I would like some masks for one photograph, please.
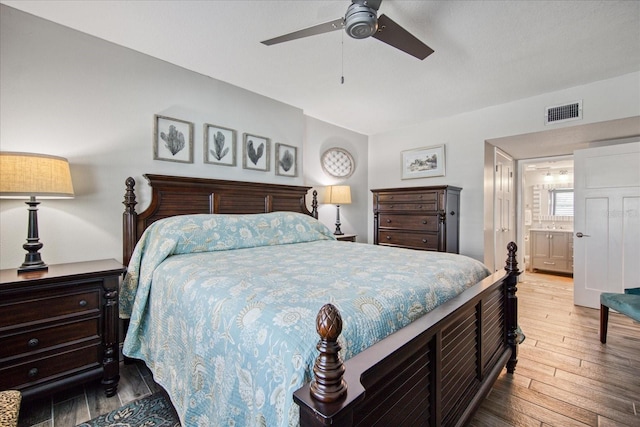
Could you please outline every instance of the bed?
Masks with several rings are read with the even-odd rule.
[[[310,187],[153,175],[144,175],[152,189],[150,206],[138,215],[134,179],[127,178],[123,219],[123,262],[130,267],[120,291],[120,315],[130,320],[123,351],[126,356],[143,360],[170,397],[184,425],[447,425],[461,425],[469,421],[503,368],[513,373],[517,360],[516,244],[509,245],[505,270],[492,274],[479,262],[463,256],[340,242],[317,219],[317,200],[314,192],[310,211],[305,200]]]

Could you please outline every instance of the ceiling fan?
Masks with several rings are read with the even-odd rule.
[[[349,36],[356,39],[361,39],[369,37],[373,37],[389,45],[405,52],[421,60],[433,53],[434,51],[390,18],[383,14],[377,17],[377,12],[383,0],[354,0],[348,8],[344,17],[260,42],[268,46],[297,39],[329,32],[337,30],[344,29]]]

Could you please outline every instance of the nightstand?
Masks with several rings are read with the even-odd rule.
[[[356,239],[357,235],[355,234],[344,234],[342,235],[334,235],[335,238],[340,241],[355,242],[356,242]]]
[[[120,279],[125,270],[124,266],[114,260],[94,261],[52,265],[46,270],[18,274],[16,269],[0,270],[0,390],[11,389],[19,390],[25,399],[47,395],[70,386],[101,378],[107,396],[114,396],[119,380],[118,339],[118,294]]]

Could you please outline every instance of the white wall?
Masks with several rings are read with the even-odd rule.
[[[334,137],[351,148],[360,159],[359,170],[364,178],[354,179],[356,183],[366,182],[366,137],[312,120],[309,127],[302,110],[50,22],[1,5],[0,12],[0,150],[5,151],[21,151],[43,153],[65,157],[69,160],[76,197],[72,200],[42,200],[38,216],[43,260],[49,264],[107,258],[121,259],[121,218],[125,179],[132,175],[137,181],[139,213],[147,206],[150,193],[142,174],[148,173],[276,183],[292,185],[317,185],[322,180],[308,175],[306,166],[315,173],[313,160],[304,161],[304,150],[310,150],[319,165],[318,149]],[[164,115],[194,122],[194,164],[187,164],[153,160],[153,114]],[[27,225],[27,206],[20,200],[0,200],[0,269],[17,267],[24,260]],[[234,168],[203,163],[203,123],[219,125],[237,130],[238,165]],[[241,150],[243,131],[271,138],[271,169],[268,173],[242,169]],[[275,142],[298,146],[298,178],[274,175]],[[354,217],[344,208],[345,226]],[[329,227],[335,222],[334,218],[325,218]],[[360,223],[367,224],[365,215]],[[359,233],[366,233],[363,225]]]
[[[307,116],[306,120],[304,152],[304,164],[306,184],[312,186],[318,191],[319,199],[321,203],[324,192],[323,187],[329,185],[349,185],[351,189],[352,203],[348,205],[340,205],[341,230],[346,234],[357,234],[357,242],[367,242],[368,229],[367,224],[367,203],[370,198],[367,184],[368,142],[367,136],[344,129]],[[322,169],[320,159],[323,153],[327,150],[335,147],[343,148],[351,154],[355,163],[355,170],[351,176],[342,180],[327,175]],[[319,218],[323,223],[328,224],[331,230],[335,230],[336,210],[335,205],[327,205],[319,204]]]
[[[462,187],[461,208],[460,253],[484,261],[484,249],[485,231],[484,215],[484,190],[485,140],[546,130],[543,123],[543,114],[545,106],[561,104],[579,99],[583,99],[583,120],[563,125],[570,126],[636,116],[640,114],[640,73],[633,73],[616,78],[546,94],[484,109],[431,121],[414,126],[370,137],[369,154],[369,188],[440,185],[447,184]],[[401,180],[400,157],[401,151],[438,144],[446,144],[446,176],[440,177],[406,180]],[[372,241],[373,215],[369,213],[369,240]]]

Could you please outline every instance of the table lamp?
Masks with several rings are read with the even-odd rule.
[[[350,186],[346,185],[339,185],[337,186],[330,186],[326,187],[325,192],[324,203],[329,204],[335,204],[337,207],[336,228],[333,235],[344,235],[340,228],[340,204],[350,204],[351,202]]]
[[[0,152],[0,198],[15,199],[29,198],[25,203],[29,206],[27,242],[22,246],[27,252],[24,263],[18,268],[18,273],[23,272],[48,269],[43,260],[39,251],[44,245],[39,241],[37,215],[37,207],[39,203],[35,198],[73,198],[74,194],[68,161],[64,158],[41,154],[9,152]]]

